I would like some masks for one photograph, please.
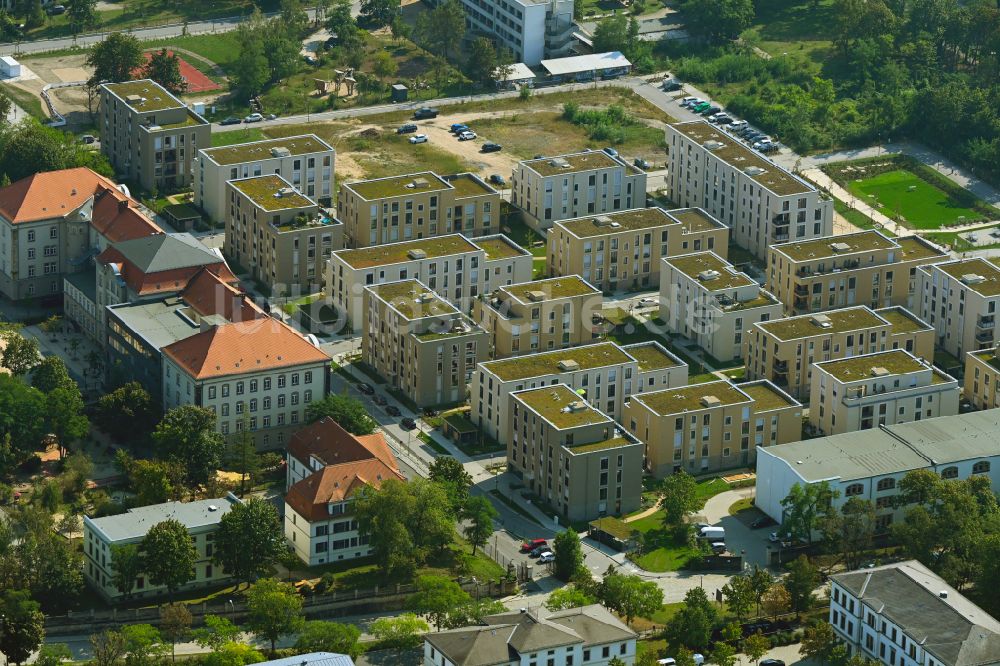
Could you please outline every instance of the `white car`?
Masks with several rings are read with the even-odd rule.
[[[539,555],[538,562],[541,563],[550,563],[555,561],[555,554],[551,551],[545,551]]]
[[[467,130],[462,132],[458,135],[458,139],[461,141],[473,140],[477,138],[477,135],[472,130]]]
[[[658,300],[654,298],[650,297],[644,297],[639,299],[638,304],[639,307],[646,307],[658,305]]]
[[[260,122],[264,120],[264,116],[259,113],[252,113],[244,118],[244,123],[251,123]]]
[[[409,138],[409,144],[417,144],[424,143],[428,142],[428,138],[426,134],[417,134]]]

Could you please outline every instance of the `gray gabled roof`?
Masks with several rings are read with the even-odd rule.
[[[191,267],[221,263],[221,258],[188,233],[176,233],[174,234],[158,234],[124,241],[113,245],[126,259],[146,274]]]
[[[920,644],[946,666],[994,666],[1000,663],[1000,622],[970,601],[919,562],[912,560],[889,565],[834,575],[831,579],[896,624],[912,639]]]
[[[253,666],[355,666],[353,661],[349,656],[337,653],[321,652],[316,652],[263,662],[258,662]]]

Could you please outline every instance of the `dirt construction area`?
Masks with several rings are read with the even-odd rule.
[[[58,57],[30,58],[20,60],[22,64],[35,74],[37,78],[16,82],[9,84],[39,97],[43,87],[47,84],[54,84],[84,81],[91,75],[91,70],[85,66],[86,54],[75,54]],[[65,116],[69,124],[89,124],[87,95],[83,86],[50,90],[49,94],[57,111]],[[48,110],[43,102],[42,107],[47,114]]]

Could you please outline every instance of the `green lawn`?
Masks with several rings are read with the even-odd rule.
[[[4,84],[0,84],[0,90],[9,97],[28,114],[42,121],[48,121],[49,119],[43,109],[41,98],[37,95],[31,93],[15,86]]]
[[[950,224],[979,220],[983,217],[974,210],[962,206],[943,191],[926,182],[908,170],[896,169],[860,180],[851,181],[848,185],[854,195],[873,206],[892,219],[901,218],[908,226],[920,229],[937,229]]]
[[[212,147],[220,147],[262,140],[268,138],[261,129],[254,127],[248,127],[236,131],[218,132],[213,132],[211,136],[212,143]]]

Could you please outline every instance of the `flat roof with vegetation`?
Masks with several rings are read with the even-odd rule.
[[[475,238],[472,242],[485,252],[485,259],[489,261],[520,256],[530,255],[529,252],[503,235]]]
[[[577,218],[555,222],[555,225],[562,227],[577,237],[584,238],[615,234],[621,232],[636,231],[677,224],[681,221],[672,217],[663,209],[654,207],[606,213],[602,215]]]
[[[1000,357],[998,357],[995,348],[991,348],[969,353],[982,362],[991,365],[995,370],[1000,370]]]
[[[922,237],[916,235],[897,238],[896,241],[899,245],[902,251],[902,259],[909,261],[940,257],[945,258],[950,256],[947,252]]]
[[[981,258],[959,260],[946,263],[936,264],[944,273],[961,282],[969,289],[986,297],[1000,296],[1000,270],[994,262]],[[970,281],[963,280],[967,276],[974,276],[983,278],[982,280]]]
[[[616,449],[627,446],[637,446],[641,444],[637,441],[623,436],[615,436],[598,442],[582,443],[571,445],[564,445],[564,448],[574,455],[583,455]]]
[[[596,368],[633,362],[632,358],[613,341],[593,344],[505,359],[481,363],[482,367],[495,375],[502,381],[513,381],[547,375],[559,374],[576,370],[561,370],[558,365],[563,361],[572,361],[578,364],[578,370],[590,370]]]
[[[670,388],[656,392],[633,394],[630,400],[637,400],[660,416],[667,416],[689,411],[700,410],[749,402],[749,398],[728,381],[720,380],[684,387]],[[715,405],[710,399],[706,405],[705,398],[717,398],[719,402]]]
[[[877,310],[874,312],[889,322],[892,326],[892,334],[895,335],[908,333],[923,330],[931,330],[930,326],[901,306],[894,306]]]
[[[178,128],[205,125],[210,124],[205,119],[199,116],[188,108],[184,120],[178,122],[170,123],[157,124],[149,126],[143,125],[142,129],[151,132],[176,129]]]
[[[141,113],[153,112],[177,108],[182,108],[186,105],[171,94],[171,93],[154,81],[146,79],[116,83],[103,84],[109,91],[123,101],[130,108]],[[145,98],[145,102],[138,105],[129,104],[126,99],[131,96],[137,96]]]
[[[792,340],[817,335],[823,335],[869,329],[886,325],[886,321],[866,306],[859,306],[813,314],[807,314],[755,324],[781,340]],[[818,317],[830,326],[822,326],[814,320]]]
[[[493,194],[497,194],[496,190],[472,174],[468,173],[460,173],[441,177],[454,188],[456,198],[474,197]]]
[[[520,302],[528,305],[550,300],[588,295],[600,295],[602,292],[591,285],[577,275],[552,278],[530,282],[500,287],[499,290],[515,298]],[[530,295],[536,292],[543,294],[543,298],[539,300],[532,299]]]
[[[451,185],[439,176],[430,171],[347,183],[342,186],[353,191],[365,200],[376,200],[386,198],[405,196],[411,196],[451,189]]]
[[[760,381],[758,382],[740,384],[739,389],[749,396],[754,402],[754,410],[757,412],[767,411],[800,405],[796,401],[782,392],[776,387],[768,381]]]
[[[366,287],[375,296],[393,308],[407,320],[412,320],[458,313],[457,309],[424,284],[414,278],[404,281],[380,284]]]
[[[695,233],[705,231],[723,229],[728,229],[724,224],[700,208],[673,209],[667,213],[682,223],[687,233]]]
[[[555,175],[615,167],[623,167],[622,163],[616,160],[600,149],[580,153],[527,160],[521,163],[545,177]]]
[[[654,341],[624,346],[625,351],[638,361],[640,373],[680,366],[681,362],[658,343]]]
[[[291,156],[295,156],[333,150],[328,144],[314,134],[296,136],[258,141],[215,148],[201,149],[214,162],[219,165],[232,165],[252,161],[279,158],[284,155],[272,155],[272,149],[287,149]]]
[[[757,284],[749,276],[735,270],[731,264],[711,251],[697,253],[666,258],[667,263],[699,284],[705,289],[712,292],[727,289],[738,288]],[[707,271],[713,271],[718,274],[708,279],[701,279],[700,275]]]
[[[798,262],[840,257],[854,254],[879,251],[887,251],[897,248],[897,241],[888,238],[876,230],[867,230],[854,233],[825,237],[802,241],[796,241],[777,244],[772,246],[773,251],[782,253],[794,262]],[[846,245],[846,249],[835,249]]]
[[[356,270],[375,266],[386,265],[416,260],[409,256],[410,251],[423,252],[427,260],[452,255],[477,251],[477,247],[462,235],[458,234],[442,236],[361,248],[340,250],[333,253]]]
[[[930,369],[930,365],[923,362],[903,350],[896,349],[853,357],[815,363],[816,367],[843,382],[883,378],[885,376],[902,375]],[[887,370],[887,375],[877,375],[872,371],[877,368]]]
[[[261,208],[268,212],[280,210],[315,207],[314,203],[296,190],[286,180],[276,175],[263,175],[239,180],[229,181],[232,186]],[[281,193],[283,189],[286,193]]]
[[[548,421],[558,429],[565,429],[604,423],[613,423],[612,419],[593,407],[574,391],[564,384],[548,386],[516,392],[511,394],[529,409]],[[575,406],[579,408],[571,411],[570,406]]]
[[[740,141],[705,121],[700,120],[669,125],[675,130],[703,147],[707,142],[714,141],[722,144],[717,149],[707,151],[717,158],[747,175],[760,185],[779,196],[787,196],[812,192],[816,190],[758,153],[743,145]],[[762,173],[754,174],[748,173],[746,169],[761,169]]]

